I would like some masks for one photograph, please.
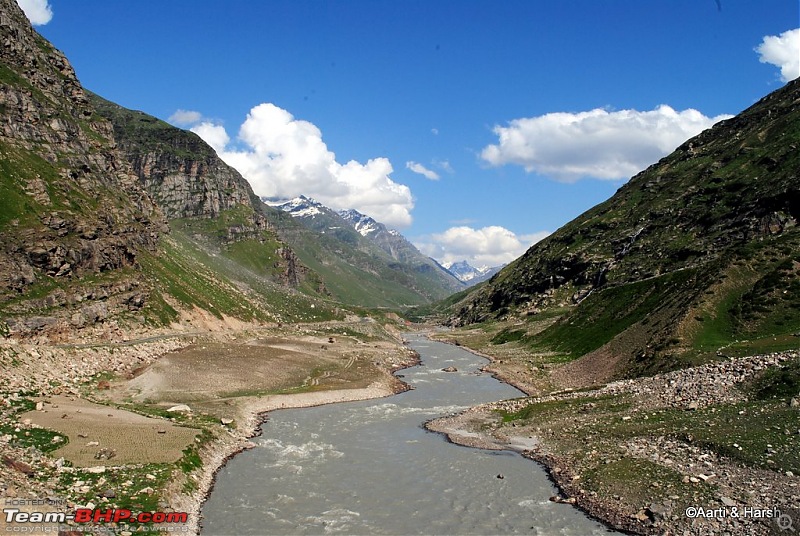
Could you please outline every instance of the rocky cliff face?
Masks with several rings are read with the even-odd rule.
[[[223,211],[242,206],[252,207],[254,203],[260,205],[249,184],[238,172],[223,162],[209,145],[194,133],[179,129],[145,113],[129,110],[91,93],[88,97],[99,113],[110,121],[114,129],[114,134],[120,149],[132,166],[141,183],[169,219],[193,217],[213,218],[219,216]],[[262,218],[254,224],[261,227],[265,225]]]
[[[0,0],[0,155],[2,199],[0,203],[0,300],[25,301],[32,286],[38,285],[41,292],[77,277],[135,266],[140,249],[154,249],[166,221],[147,193],[140,187],[133,170],[116,149],[111,124],[96,113],[67,59],[31,28],[27,19],[14,0]]]
[[[221,160],[214,150],[196,134],[175,127],[146,113],[130,110],[90,93],[89,98],[99,114],[108,119],[113,126],[114,136],[125,159],[130,163],[142,186],[151,196],[172,223],[174,229],[190,229],[190,234],[201,243],[209,247],[225,249],[232,244],[241,241],[253,241],[266,248],[276,241],[274,266],[264,267],[263,274],[268,272],[273,281],[295,288],[311,276],[291,249],[279,239],[263,213],[272,209],[264,205],[241,174]]]

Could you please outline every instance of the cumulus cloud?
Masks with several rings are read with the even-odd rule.
[[[583,178],[614,180],[629,178],[670,152],[687,139],[710,127],[715,123],[732,116],[725,115],[709,118],[693,108],[678,112],[665,104],[651,111],[624,110],[612,111],[600,109],[576,113],[549,113],[541,116],[511,120],[508,126],[495,126],[494,132],[500,140],[497,144],[489,145],[482,150],[481,157],[490,164],[496,166],[514,164],[522,166],[525,170],[566,182],[571,182]]]
[[[209,122],[204,122],[191,128],[190,130],[198,135],[215,150],[218,154],[222,155],[230,141],[230,139],[224,127],[220,125],[216,125]]]
[[[440,177],[439,174],[427,168],[423,165],[416,162],[410,161],[406,163],[406,168],[410,170],[415,173],[419,174],[425,177],[430,180],[439,180]]]
[[[200,112],[189,110],[178,109],[168,118],[169,122],[179,126],[188,126],[196,124],[202,121],[203,117]]]
[[[490,226],[477,229],[467,226],[457,226],[446,230],[442,233],[434,234],[420,238],[414,243],[422,252],[442,263],[449,263],[467,260],[471,266],[478,267],[486,266],[493,267],[509,263],[521,255],[534,244],[550,234],[546,231],[524,235],[518,235],[500,226]]]
[[[44,25],[50,22],[53,16],[52,8],[49,4],[48,0],[17,0],[18,4],[30,21],[32,25]]]
[[[759,46],[755,50],[759,55],[759,62],[775,65],[781,69],[781,79],[786,82],[794,79],[800,76],[800,28],[784,32],[777,36],[765,36]]]
[[[238,134],[239,148],[231,147],[229,137],[224,127],[206,122],[191,128],[213,147],[224,161],[238,170],[250,183],[255,193],[261,196],[288,198],[305,194],[334,209],[355,209],[393,227],[405,227],[411,223],[414,203],[410,188],[395,182],[389,177],[393,170],[390,160],[382,157],[373,158],[364,163],[351,160],[344,164],[337,162],[336,157],[323,140],[321,131],[311,122],[296,119],[287,111],[270,103],[263,103],[251,109]]]

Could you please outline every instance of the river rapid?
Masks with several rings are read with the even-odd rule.
[[[424,430],[423,422],[482,403],[522,396],[520,391],[478,371],[486,360],[460,348],[411,335],[407,342],[421,355],[422,365],[403,370],[399,375],[415,389],[389,398],[271,412],[262,427],[263,434],[253,440],[257,447],[237,455],[219,471],[214,489],[203,507],[202,535],[358,534],[363,535],[460,534],[479,535],[512,534],[557,535],[611,534],[608,529],[571,506],[548,501],[557,491],[538,465],[513,452],[473,449],[448,443],[443,436]],[[455,367],[458,372],[443,372],[444,367]]]

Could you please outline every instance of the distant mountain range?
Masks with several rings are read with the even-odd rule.
[[[475,268],[465,260],[454,263],[441,263],[424,255],[399,232],[354,209],[335,211],[312,199],[302,195],[289,200],[279,200],[268,198],[261,198],[265,203],[288,213],[318,232],[344,235],[343,228],[350,230],[343,225],[341,219],[359,234],[380,248],[398,262],[423,262],[432,261],[442,269],[467,286],[471,286],[486,280],[499,271],[501,267],[487,267]]]
[[[288,213],[302,221],[311,228],[322,233],[334,233],[343,227],[339,218],[348,224],[359,234],[379,247],[394,259],[401,262],[415,262],[426,257],[397,230],[388,228],[382,223],[354,209],[336,211],[311,198],[302,195],[288,200],[280,200],[273,198],[261,198],[265,203]],[[467,286],[475,285],[490,278],[500,270],[501,266],[475,268],[465,260],[453,263],[440,263],[434,259],[430,259],[447,272]]]
[[[487,280],[502,269],[502,266],[476,268],[470,265],[465,259],[459,262],[449,263],[442,264],[447,269],[456,277],[463,282],[471,286]]]
[[[305,262],[323,274],[326,284],[340,300],[344,296],[352,296],[353,303],[358,303],[358,295],[371,285],[377,286],[370,294],[374,297],[398,295],[398,284],[412,293],[404,292],[402,297],[391,298],[394,305],[420,304],[443,298],[466,287],[461,281],[435,261],[423,254],[398,232],[355,210],[336,211],[306,196],[300,196],[289,200],[261,199],[269,207],[291,216],[292,220],[306,229],[307,233],[300,234],[278,221],[275,225],[280,236],[285,239]],[[384,285],[392,285],[391,289]]]

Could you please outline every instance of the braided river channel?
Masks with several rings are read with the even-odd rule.
[[[423,429],[426,421],[482,403],[523,396],[521,392],[477,370],[487,361],[458,347],[431,341],[420,335],[410,335],[407,342],[421,355],[422,364],[399,372],[414,389],[388,398],[335,404],[311,408],[273,411],[262,427],[263,434],[253,440],[257,447],[234,456],[217,474],[216,484],[203,508],[203,535],[264,535],[307,534],[410,535],[414,534],[483,535],[518,534],[551,535],[598,535],[612,532],[571,506],[548,501],[557,491],[539,465],[511,451],[489,451],[450,444],[443,436]],[[443,372],[445,367],[455,367],[458,372]]]

